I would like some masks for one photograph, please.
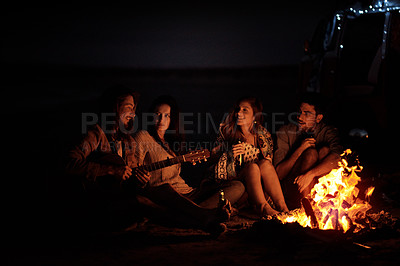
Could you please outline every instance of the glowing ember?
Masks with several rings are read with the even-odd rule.
[[[281,222],[286,223],[298,222],[301,226],[306,227],[318,228],[325,230],[329,229],[340,230],[344,232],[348,231],[352,227],[354,227],[354,234],[365,227],[362,221],[366,218],[366,212],[372,207],[368,202],[371,195],[375,187],[371,187],[366,190],[365,200],[358,199],[359,189],[355,187],[361,179],[356,173],[363,169],[359,166],[348,167],[348,163],[343,157],[351,153],[349,149],[342,154],[342,159],[339,163],[339,168],[333,170],[328,174],[320,178],[318,183],[313,188],[308,198],[317,221],[313,223],[311,217],[307,215],[304,208],[294,210],[287,213],[283,213],[276,216]]]

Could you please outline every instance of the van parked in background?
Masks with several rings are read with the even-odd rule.
[[[382,153],[393,155],[393,147],[398,147],[400,128],[398,113],[400,112],[400,102],[398,98],[400,86],[400,1],[362,1],[345,9],[336,11],[331,18],[321,21],[317,26],[311,41],[305,41],[305,54],[300,65],[300,81],[299,88],[300,92],[309,91],[321,93],[330,99],[333,104],[329,110],[328,115],[334,124],[339,126],[344,139],[354,144],[354,137],[363,137],[364,148],[369,149],[369,153],[382,158]]]

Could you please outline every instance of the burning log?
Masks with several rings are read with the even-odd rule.
[[[332,211],[332,209],[330,209],[328,213],[324,218],[322,221],[322,227],[324,228],[331,215]]]
[[[326,200],[331,199],[333,199],[337,197],[338,193],[338,191],[335,191],[334,195],[329,194],[328,193],[325,197]]]
[[[343,209],[347,209],[351,207],[352,205],[345,200],[344,199],[341,206]]]
[[[311,222],[311,228],[318,228],[318,222],[314,212],[311,204],[307,198],[303,198],[302,201],[301,199],[302,205],[308,217],[310,218]]]
[[[331,208],[335,206],[335,205],[333,201],[329,200],[330,201],[321,201],[318,205],[319,208],[323,209],[327,209],[329,207]]]
[[[332,219],[331,217],[332,225],[334,230],[340,230],[339,220],[338,213],[338,209],[334,209],[332,212]]]

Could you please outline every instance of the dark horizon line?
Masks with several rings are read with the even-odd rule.
[[[300,65],[300,60],[299,63],[287,64],[244,65],[242,66],[238,65],[224,66],[214,66],[206,67],[202,66],[174,67],[144,67],[134,66],[130,67],[124,66],[93,66],[77,64],[57,64],[35,63],[27,63],[23,64],[13,63],[7,63],[3,65],[6,70],[44,69],[49,68],[56,70],[60,69],[83,70],[102,70],[125,71],[188,71],[219,70],[225,71],[226,70],[255,70],[259,69],[282,68],[289,68]]]

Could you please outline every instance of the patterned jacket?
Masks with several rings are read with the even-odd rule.
[[[228,151],[223,152],[214,168],[215,174],[215,178],[218,180],[228,180],[238,178],[237,171],[237,162],[233,156],[232,147],[229,147]],[[271,135],[267,130],[267,129],[260,125],[256,125],[256,145],[260,152],[259,155],[259,159],[264,159],[268,160],[272,162],[273,154],[273,141]],[[217,145],[226,145],[225,137],[222,132],[220,127],[220,132],[217,138]]]

